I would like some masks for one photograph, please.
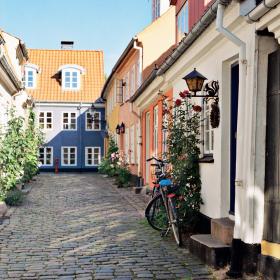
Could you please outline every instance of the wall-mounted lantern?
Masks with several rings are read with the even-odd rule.
[[[219,88],[219,84],[218,81],[212,81],[206,84],[203,90],[203,86],[204,82],[207,78],[201,74],[194,68],[194,70],[182,78],[185,80],[189,90],[192,94],[191,97],[211,98],[217,98]],[[201,94],[197,95],[197,92],[201,92],[202,91],[206,94]]]
[[[116,134],[120,134],[120,126],[118,124],[116,127]]]
[[[123,133],[124,135],[125,131],[125,124],[122,122],[120,126],[120,133]]]
[[[207,80],[207,78],[201,74],[194,68],[194,70],[182,78],[185,80],[189,90],[191,94],[190,97],[197,97],[204,98],[206,104],[209,100],[213,100],[212,105],[211,103],[210,122],[212,128],[216,128],[219,126],[220,120],[220,115],[218,91],[219,91],[219,85],[218,81],[211,81],[207,83],[203,90],[203,85],[205,80]],[[201,94],[197,94],[197,92],[204,92]]]

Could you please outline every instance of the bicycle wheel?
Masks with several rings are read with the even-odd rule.
[[[148,221],[152,228],[159,231],[166,231],[168,227],[168,217],[163,200],[161,194],[158,194],[149,202],[147,206],[145,211],[145,215]]]
[[[177,211],[175,204],[175,202],[173,198],[168,198],[168,208],[170,221],[175,240],[178,246],[181,246],[182,244],[182,239],[181,228],[178,216]]]

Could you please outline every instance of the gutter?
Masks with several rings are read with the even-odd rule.
[[[135,36],[129,43],[128,45],[122,54],[117,61],[112,70],[110,74],[105,83],[101,92],[101,98],[105,99],[104,98],[105,93],[114,74],[120,65],[123,61],[124,59],[132,48],[134,48],[134,42],[138,40],[137,39]]]
[[[246,15],[247,21],[249,23],[253,23],[257,21],[264,15],[272,9],[276,8],[276,7],[280,2],[280,0],[262,0],[264,1],[260,4],[253,10]]]

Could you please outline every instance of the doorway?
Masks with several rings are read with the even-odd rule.
[[[239,83],[239,64],[233,64],[231,67],[231,93],[230,128],[230,206],[229,213],[234,216],[235,210],[235,188],[236,166],[236,144],[237,132],[238,110],[238,105]]]
[[[148,112],[146,113],[145,126],[145,162],[145,181],[146,185],[149,184],[150,178],[150,165],[148,161],[147,163],[147,159],[151,158],[150,157],[150,112]]]

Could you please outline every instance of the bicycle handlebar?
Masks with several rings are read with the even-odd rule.
[[[146,160],[148,162],[154,160],[158,161],[156,162],[164,163],[164,161],[160,159],[158,159],[153,156],[153,157],[150,158]]]

